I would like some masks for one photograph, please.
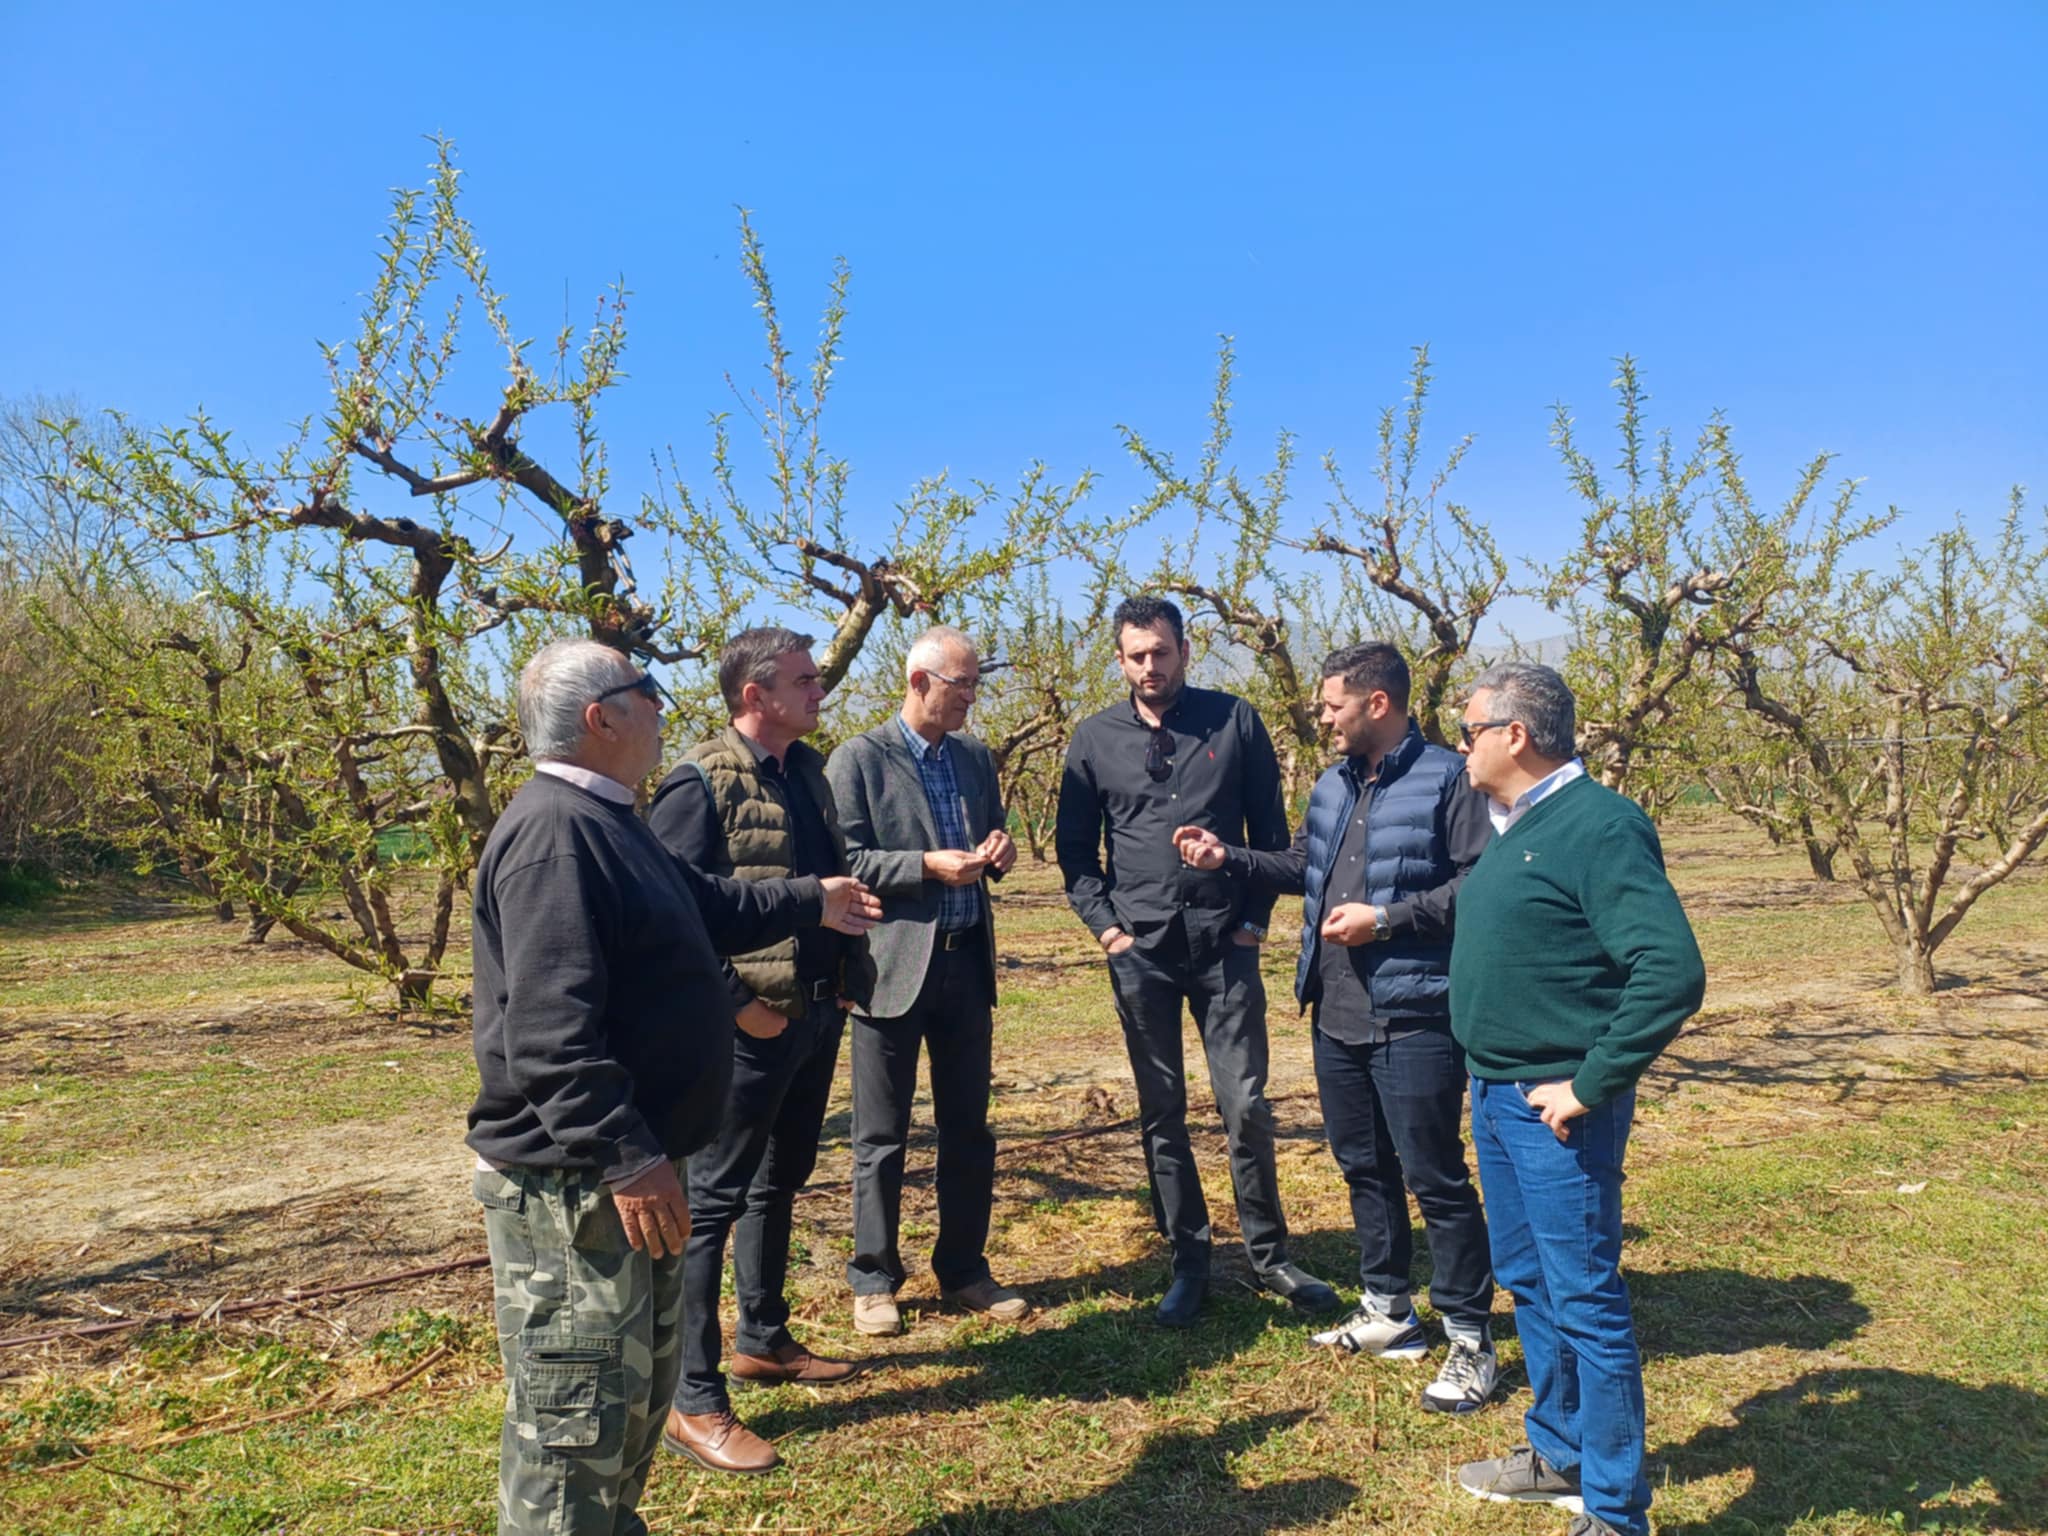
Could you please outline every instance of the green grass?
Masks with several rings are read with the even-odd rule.
[[[476,1093],[473,1063],[442,1048],[381,1045],[371,1053],[313,1055],[272,1066],[231,1059],[210,1061],[186,1070],[136,1072],[115,1094],[89,1079],[60,1073],[42,1074],[0,1088],[0,1167],[79,1166],[111,1149],[134,1149],[138,1114],[147,1116],[149,1152],[173,1157],[233,1143],[276,1128],[280,1103],[288,1101],[292,1126],[298,1129],[393,1117],[424,1108],[439,1109],[456,1125]]]

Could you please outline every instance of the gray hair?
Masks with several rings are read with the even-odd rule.
[[[744,688],[749,682],[766,688],[775,682],[778,662],[783,655],[810,651],[815,638],[780,626],[762,626],[743,631],[731,638],[722,651],[718,671],[720,690],[730,716],[737,717],[742,708]]]
[[[529,757],[537,762],[570,758],[577,753],[585,733],[583,711],[602,691],[635,681],[639,671],[630,660],[606,644],[585,638],[569,638],[553,641],[536,652],[520,673],[516,712]]]
[[[1488,668],[1473,682],[1472,693],[1489,692],[1492,696],[1490,710],[1495,719],[1523,724],[1535,754],[1549,761],[1566,761],[1575,756],[1575,698],[1559,673],[1546,665],[1524,662],[1503,662]]]
[[[973,641],[962,631],[950,625],[937,625],[928,629],[911,643],[905,658],[906,681],[917,671],[942,672],[949,655],[956,653],[969,657],[977,657],[977,651]]]

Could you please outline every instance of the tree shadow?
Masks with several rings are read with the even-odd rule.
[[[1234,1420],[1206,1433],[1178,1430],[1151,1438],[1131,1467],[1110,1487],[1054,1503],[1021,1508],[990,1502],[978,1503],[915,1528],[908,1536],[999,1536],[1003,1533],[1092,1532],[1137,1533],[1240,1533],[1245,1536],[1325,1521],[1349,1506],[1359,1496],[1357,1486],[1333,1476],[1309,1476],[1244,1486],[1231,1471],[1227,1459],[1250,1451],[1306,1416],[1298,1411]]]
[[[1827,1348],[1859,1333],[1871,1320],[1870,1310],[1856,1298],[1850,1283],[1822,1275],[1763,1277],[1723,1267],[1668,1271],[1628,1271],[1627,1278],[1639,1338],[1646,1355],[1686,1357],[1735,1354],[1775,1345],[1810,1351]]]
[[[1722,1510],[1696,1523],[1659,1522],[1665,1533],[1781,1531],[1802,1518],[1831,1528],[1833,1516],[1862,1516],[1904,1529],[2048,1529],[2048,1396],[2009,1383],[1972,1387],[1930,1375],[1878,1368],[1820,1370],[1746,1400],[1734,1409],[1734,1425],[1711,1427],[1657,1455],[1674,1477],[1690,1480],[1750,1472],[1751,1485]]]
[[[1648,1097],[1662,1100],[1681,1087],[1810,1088],[1833,1103],[1845,1103],[1872,1089],[1891,1090],[1921,1084],[1973,1090],[2022,1087],[2032,1079],[2017,1054],[2048,1051],[2048,1013],[2015,1011],[1988,1050],[1982,1020],[1961,1009],[1936,1010],[1913,1020],[1902,1019],[1864,999],[1852,996],[1828,1005],[1805,1003],[1777,1018],[1765,1034],[1748,1031],[1749,1017],[1740,1011],[1701,1014],[1660,1057],[1643,1079]],[[2031,997],[2024,987],[2010,990]]]
[[[1081,1302],[1095,1307],[1058,1326],[1041,1323],[926,1348],[881,1348],[868,1359],[873,1384],[859,1397],[835,1397],[828,1402],[789,1390],[776,1390],[765,1411],[745,1413],[750,1428],[772,1439],[904,1416],[943,1415],[1024,1398],[1064,1403],[1167,1398],[1183,1390],[1197,1373],[1236,1358],[1278,1323],[1308,1331],[1315,1324],[1280,1299],[1252,1289],[1248,1276],[1219,1259],[1207,1304],[1196,1327],[1179,1331],[1158,1326],[1152,1309],[1168,1278],[1164,1262],[1148,1258],[1032,1287],[1041,1315]],[[929,1366],[950,1366],[955,1373],[931,1382],[890,1384],[887,1375]],[[905,1299],[906,1319],[914,1325],[923,1307]]]

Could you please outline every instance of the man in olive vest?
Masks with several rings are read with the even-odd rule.
[[[733,958],[728,972],[734,1013],[732,1090],[716,1138],[687,1163],[691,1229],[685,1250],[682,1319],[684,1365],[664,1441],[671,1449],[717,1471],[766,1472],[780,1463],[774,1449],[736,1420],[721,1372],[720,1285],[727,1234],[736,1230],[733,1268],[739,1315],[730,1374],[741,1381],[833,1385],[856,1375],[857,1365],[813,1356],[790,1335],[784,1293],[795,1197],[813,1171],[848,1007],[871,994],[873,971],[863,941],[809,929],[795,938]],[[801,739],[815,728],[823,693],[807,636],[767,626],[736,635],[722,654],[718,678],[733,724],[718,736],[692,747],[657,791],[650,813],[651,828],[670,851],[699,869],[743,880],[846,874],[849,858],[820,754]]]

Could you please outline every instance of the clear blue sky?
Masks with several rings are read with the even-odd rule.
[[[1320,502],[1314,455],[1333,447],[1364,477],[1375,410],[1397,396],[1412,343],[1430,342],[1438,368],[1434,440],[1477,434],[1457,488],[1517,554],[1555,552],[1570,508],[1545,432],[1556,399],[1605,427],[1612,356],[1643,359],[1657,420],[1688,434],[1717,406],[1734,421],[1760,496],[1779,497],[1796,462],[1824,447],[1923,531],[1959,509],[1988,518],[2016,480],[2047,493],[2048,7],[2033,4],[1452,7],[1113,5],[182,7],[11,3],[0,17],[0,153],[8,204],[0,245],[0,392],[59,391],[162,420],[202,403],[254,445],[272,443],[323,398],[314,339],[344,336],[370,277],[389,186],[423,179],[432,131],[458,141],[471,214],[524,332],[547,334],[620,274],[634,291],[630,374],[605,418],[623,491],[642,487],[647,452],[673,441],[692,480],[705,480],[705,417],[761,352],[735,253],[735,204],[755,210],[794,339],[807,340],[832,257],[852,263],[852,309],[831,444],[854,464],[857,498],[880,509],[932,470],[1005,481],[1035,457],[1068,481],[1086,465],[1107,472],[1106,505],[1137,494],[1113,430],[1122,421],[1188,450],[1199,440],[1218,331],[1239,339],[1241,459],[1256,470],[1280,425],[1302,437],[1301,496]]]

